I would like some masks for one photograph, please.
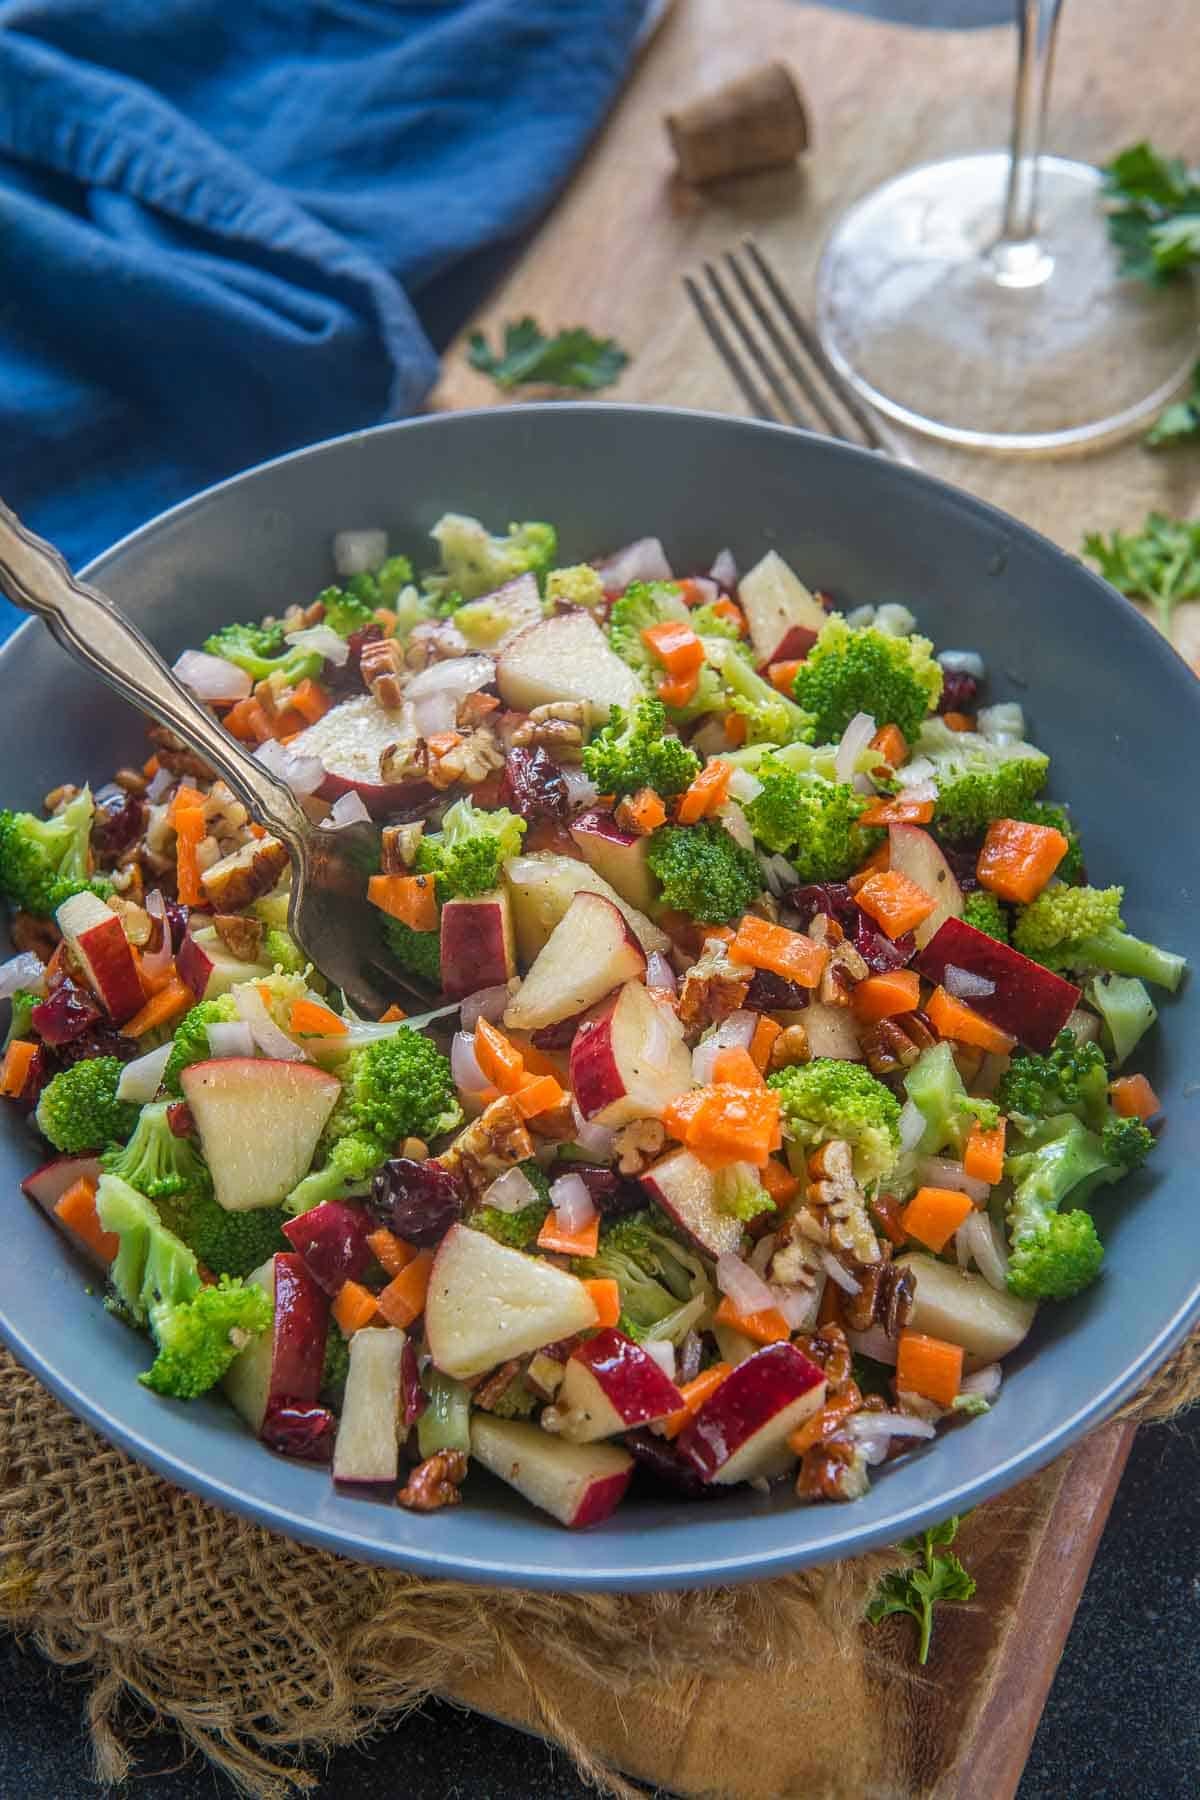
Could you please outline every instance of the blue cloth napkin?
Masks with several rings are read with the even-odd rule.
[[[528,228],[566,177],[615,95],[636,39],[646,0],[6,0],[0,13],[0,492],[33,527],[59,544],[75,566],[162,508],[220,477],[284,450],[416,408],[434,380],[437,359],[414,304],[432,282]]]

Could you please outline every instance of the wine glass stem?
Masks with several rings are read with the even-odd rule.
[[[997,279],[1006,285],[1027,286],[1044,280],[1053,266],[1052,260],[1036,242],[1039,167],[1062,0],[1016,0],[1018,35],[1018,62],[1013,110],[1009,177],[1001,233],[991,255]]]

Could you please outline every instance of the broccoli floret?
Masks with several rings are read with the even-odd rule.
[[[48,917],[68,898],[87,890],[105,898],[112,891],[109,881],[90,875],[90,834],[94,810],[91,792],[86,786],[52,817],[44,820],[28,813],[0,810],[0,895],[14,907]]]
[[[33,1035],[32,1012],[41,1002],[42,997],[19,988],[11,996],[11,1008],[8,1029],[3,1048],[7,1049],[12,1042],[18,1039],[28,1039]]]
[[[854,630],[837,614],[828,620],[797,674],[793,694],[799,705],[813,716],[818,740],[836,742],[856,713],[869,713],[879,726],[895,723],[910,742],[916,739],[923,721],[940,699],[943,677],[941,667],[933,660],[931,643],[921,636],[895,637],[871,627]]]
[[[35,1116],[40,1131],[58,1150],[70,1154],[93,1150],[124,1141],[135,1129],[139,1110],[136,1105],[118,1100],[116,1092],[124,1064],[115,1056],[104,1056],[84,1059],[58,1072],[42,1090]]]
[[[371,594],[373,604],[369,603],[368,597],[336,586],[329,586],[316,597],[325,607],[322,623],[345,639],[376,622],[374,616],[374,606],[380,604],[377,595]]]
[[[318,652],[285,644],[282,626],[266,628],[232,623],[205,640],[203,648],[208,654],[219,657],[243,669],[257,682],[277,676],[283,684],[291,685],[320,674],[324,660]]]
[[[702,637],[727,639],[748,658],[752,653],[736,621],[717,610],[718,603],[708,602],[691,609],[690,620],[695,631]]]
[[[1155,1144],[1154,1135],[1143,1121],[1137,1118],[1114,1115],[1108,1118],[1101,1133],[1102,1148],[1106,1158],[1126,1173],[1141,1167]]]
[[[396,554],[389,557],[372,573],[379,603],[388,606],[394,606],[403,589],[413,582],[413,566],[407,555]]]
[[[1146,979],[1175,992],[1186,969],[1186,959],[1128,934],[1120,917],[1124,888],[1071,887],[1057,882],[1044,890],[1031,904],[1019,911],[1012,942],[1019,951],[1055,970],[1104,971]]]
[[[1140,1121],[1111,1117],[1099,1135],[1073,1113],[1063,1113],[1020,1132],[1017,1149],[1005,1159],[1005,1172],[1014,1187],[1007,1211],[1012,1250],[1008,1276],[1009,1289],[1024,1299],[1068,1298],[1090,1284],[1098,1274],[1104,1253],[1089,1214],[1078,1210],[1063,1215],[1058,1209],[1069,1195],[1084,1199],[1097,1188],[1117,1181],[1143,1161],[1153,1144],[1152,1135]]]
[[[525,1250],[532,1245],[545,1221],[548,1203],[539,1200],[530,1203],[516,1212],[506,1212],[494,1207],[481,1207],[471,1214],[468,1222],[472,1228],[483,1232],[497,1241],[514,1249]]]
[[[851,1146],[855,1173],[861,1181],[874,1182],[885,1178],[895,1166],[899,1149],[900,1102],[863,1065],[831,1058],[816,1058],[806,1064],[791,1066],[769,1076],[767,1085],[780,1095],[782,1127],[786,1136],[808,1148],[833,1139],[845,1139]]]
[[[176,1097],[182,1094],[180,1078],[183,1069],[194,1062],[207,1060],[211,1054],[207,1031],[209,1023],[232,1023],[239,1017],[233,995],[227,993],[216,998],[201,1001],[184,1015],[175,1030],[172,1050],[164,1069],[161,1081],[162,1090]]]
[[[155,1202],[209,1184],[208,1171],[188,1138],[174,1135],[167,1120],[169,1101],[159,1101],[143,1105],[127,1143],[107,1149],[101,1159],[103,1167]]]
[[[441,990],[440,930],[418,931],[398,920],[385,916],[382,920],[382,932],[388,950],[402,969],[430,987]]]
[[[1010,928],[1006,910],[996,896],[984,889],[978,889],[964,896],[963,918],[965,923],[1006,945],[1010,939]]]
[[[582,750],[583,771],[601,792],[624,796],[649,786],[664,797],[684,792],[699,771],[699,758],[675,736],[667,731],[665,707],[661,701],[648,697],[638,700],[628,715],[618,704],[611,707],[609,724],[601,729]]]
[[[751,1163],[737,1162],[717,1171],[715,1181],[715,1198],[719,1210],[744,1221],[750,1221],[765,1212],[775,1210],[775,1203],[762,1186],[757,1169]]]
[[[1008,1268],[1007,1283],[1010,1291],[1021,1298],[1034,1300],[1070,1298],[1090,1285],[1100,1273],[1104,1252],[1091,1216],[1081,1208],[1065,1213],[1056,1213],[1014,1245]]]
[[[308,960],[286,930],[275,927],[267,930],[264,935],[261,953],[262,961],[286,974],[304,975],[309,967]]]
[[[551,570],[547,577],[545,591],[547,600],[552,603],[560,602],[592,609],[604,604],[605,592],[602,579],[598,571],[589,564],[578,564]]]
[[[415,1136],[427,1141],[455,1128],[463,1120],[448,1061],[431,1040],[403,1026],[393,1034],[352,1052],[339,1067],[342,1089],[318,1148],[318,1167],[293,1190],[286,1203],[289,1212],[302,1212],[326,1199],[338,1197],[365,1181],[405,1138]]]
[[[633,582],[613,604],[609,617],[608,635],[611,648],[649,682],[656,683],[663,673],[662,666],[642,637],[643,630],[665,623],[692,624],[691,616],[677,585],[671,581]]]
[[[969,1130],[970,1115],[967,1109],[968,1097],[949,1042],[942,1041],[923,1052],[903,1077],[907,1097],[918,1109],[925,1121],[924,1133],[915,1147],[921,1154],[937,1154],[947,1149],[960,1154]]]
[[[1037,1120],[1071,1111],[1095,1131],[1101,1131],[1109,1116],[1107,1067],[1099,1044],[1079,1041],[1072,1030],[1060,1030],[1048,1055],[1022,1054],[1014,1058],[996,1090],[998,1102],[1003,1110]]]
[[[445,513],[431,532],[441,552],[441,569],[423,582],[428,592],[440,596],[456,595],[465,601],[487,594],[522,574],[530,572],[542,580],[552,566],[557,547],[556,531],[547,523],[511,524],[506,537],[493,537],[479,520],[463,515]]]
[[[735,644],[705,641],[719,672],[724,687],[717,706],[745,719],[747,727],[746,742],[750,744],[766,743],[780,745],[811,742],[815,734],[815,722],[812,714],[775,688],[757,672]]]
[[[1135,977],[1112,975],[1096,975],[1088,981],[1086,991],[1088,1001],[1102,1018],[1113,1053],[1113,1062],[1118,1068],[1124,1063],[1157,1018],[1156,1008],[1143,983]]]
[[[418,848],[415,868],[420,872],[436,875],[439,898],[472,897],[493,889],[498,883],[502,863],[519,853],[527,822],[505,808],[485,810],[476,807],[469,797],[463,797],[447,809],[440,832],[423,834]]]
[[[706,1318],[715,1297],[702,1260],[661,1228],[661,1221],[649,1210],[624,1216],[602,1230],[596,1257],[574,1260],[572,1270],[584,1279],[615,1279],[619,1286],[622,1312],[621,1329],[638,1341],[670,1341],[677,1344]]]
[[[762,890],[763,880],[755,855],[738,844],[720,824],[707,820],[691,826],[666,826],[651,836],[647,853],[649,868],[661,885],[663,906],[683,912],[702,923],[723,923],[741,916]]]
[[[847,783],[830,783],[818,778],[797,773],[770,757],[755,771],[762,789],[744,808],[748,823],[757,839],[772,851],[787,854],[803,882],[840,882],[859,866],[883,834],[863,829],[857,822],[869,802]]]
[[[1053,802],[1035,801],[1028,805],[1007,815],[1025,822],[1039,825],[1059,831],[1068,841],[1068,851],[1056,871],[1057,879],[1072,884],[1082,882],[1084,869],[1082,845],[1078,831],[1065,807]]]
[[[1021,742],[998,744],[975,732],[954,732],[940,717],[926,721],[918,734],[914,756],[927,758],[935,765],[932,777],[938,790],[934,813],[934,825],[946,838],[957,839],[979,835],[996,818],[1023,818],[1031,814],[1034,800],[1046,782],[1050,759],[1034,746]]]

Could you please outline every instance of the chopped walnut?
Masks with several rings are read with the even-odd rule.
[[[848,1501],[860,1498],[866,1493],[869,1483],[866,1463],[860,1451],[848,1441],[837,1438],[814,1446],[803,1455],[795,1489],[797,1497],[802,1500]]]
[[[853,1330],[865,1330],[875,1324],[880,1324],[889,1337],[895,1337],[911,1317],[917,1282],[911,1268],[898,1266],[891,1259],[891,1245],[881,1245],[881,1261],[873,1266],[856,1270],[856,1278],[860,1284],[859,1294],[844,1298],[843,1311],[847,1325]]]
[[[140,903],[145,897],[145,883],[138,853],[134,850],[125,854],[120,865],[109,874],[114,891],[131,900]]]
[[[260,920],[237,913],[218,913],[213,916],[212,923],[219,937],[234,958],[246,962],[253,962],[257,960],[262,948],[265,928]]]
[[[222,849],[215,835],[208,832],[195,847],[195,859],[201,874],[214,867],[223,857]]]
[[[428,780],[430,757],[429,750],[417,730],[411,706],[403,706],[397,721],[398,740],[381,751],[380,770],[382,781],[390,783]]]
[[[120,918],[128,942],[139,948],[146,947],[157,933],[149,914],[136,902],[126,897],[114,893],[107,901],[108,908]]]
[[[280,841],[268,836],[250,841],[203,871],[201,881],[207,901],[217,910],[228,912],[242,908],[271,891],[289,864],[288,851]]]
[[[448,621],[429,621],[417,624],[410,633],[405,653],[405,660],[409,671],[419,671],[439,661],[451,659],[466,654],[469,649],[468,641],[453,623]]]
[[[282,622],[287,633],[308,628],[321,622],[325,616],[325,606],[323,601],[316,600],[305,608],[295,603],[286,608],[281,621],[270,615],[263,620],[266,627]]]
[[[197,755],[181,743],[179,739],[165,727],[153,724],[148,731],[149,739],[154,746],[160,766],[175,774],[189,777],[207,784],[215,780],[215,772]]]
[[[409,823],[384,827],[380,835],[381,873],[386,874],[402,874],[413,866],[424,829],[422,820]]]
[[[249,834],[250,819],[246,808],[237,798],[223,780],[217,780],[209,790],[204,803],[204,813],[207,829],[216,838],[224,853],[245,842]]]
[[[459,703],[456,714],[456,725],[460,730],[469,731],[489,720],[492,714],[499,710],[501,703],[496,696],[480,691],[466,695]]]
[[[806,933],[812,941],[830,948],[845,941],[845,935],[841,924],[829,914],[818,912],[813,915],[806,929]]]
[[[723,940],[709,938],[705,941],[700,957],[685,973],[679,992],[678,1016],[691,1035],[697,1036],[705,1026],[719,1023],[744,1005],[751,981],[751,971],[744,965],[735,963],[729,958]]]
[[[769,1073],[791,1066],[806,1063],[811,1059],[811,1050],[805,1025],[797,1022],[785,1027],[771,1045],[768,1064]]]
[[[60,934],[53,919],[42,918],[25,911],[18,911],[13,917],[10,924],[10,935],[15,950],[21,952],[31,952],[36,955],[45,963],[49,962],[60,942]]]
[[[511,1097],[504,1094],[488,1105],[479,1117],[466,1125],[452,1144],[437,1160],[445,1167],[462,1175],[474,1196],[478,1196],[505,1169],[532,1156],[534,1147],[528,1130]]]
[[[618,1153],[618,1168],[620,1173],[628,1175],[640,1174],[662,1150],[666,1139],[665,1128],[660,1120],[651,1118],[633,1120],[614,1134],[613,1144]]]
[[[472,1392],[471,1404],[482,1411],[492,1411],[520,1375],[522,1366],[520,1360],[514,1358],[502,1364],[482,1381]]]
[[[563,1099],[555,1106],[539,1112],[530,1119],[529,1128],[533,1135],[549,1142],[573,1142],[578,1131],[570,1096],[565,1094]]]
[[[494,733],[485,726],[480,726],[440,756],[431,756],[428,778],[435,787],[443,790],[458,780],[474,787],[504,766],[504,756]]]
[[[851,1151],[847,1142],[835,1139],[819,1147],[809,1160],[809,1204],[828,1217],[831,1247],[849,1254],[857,1265],[867,1266],[879,1262],[881,1254],[878,1239],[869,1217],[865,1197],[853,1173]]]
[[[820,978],[816,998],[822,1004],[845,1006],[850,1004],[854,986],[869,975],[868,965],[853,945],[843,939],[832,944],[830,956]]]
[[[410,1473],[407,1483],[397,1494],[397,1502],[411,1511],[429,1512],[460,1503],[462,1497],[459,1489],[467,1473],[468,1461],[466,1454],[460,1450],[441,1450],[422,1462]]]
[[[43,805],[45,813],[49,816],[54,816],[79,795],[81,789],[70,783],[57,786],[45,795]]]
[[[518,747],[542,747],[553,753],[559,761],[578,762],[581,758],[582,745],[589,721],[587,703],[579,701],[564,700],[546,703],[533,708],[528,717],[511,731],[511,745]]]
[[[869,1070],[877,1076],[893,1074],[912,1066],[923,1051],[937,1042],[936,1034],[921,1012],[916,1011],[881,1020],[860,1031],[860,1045]]]
[[[769,1264],[769,1280],[780,1285],[813,1289],[822,1269],[820,1249],[826,1234],[810,1212],[803,1208],[785,1219],[778,1228],[775,1247]]]
[[[831,1394],[839,1393],[852,1383],[852,1353],[843,1327],[830,1323],[817,1327],[813,1332],[798,1336],[795,1340],[797,1348],[824,1371],[828,1389]]]

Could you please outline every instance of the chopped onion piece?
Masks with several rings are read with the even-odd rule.
[[[455,1033],[451,1047],[451,1073],[456,1086],[462,1093],[478,1093],[490,1085],[476,1058],[473,1033],[460,1031]]]
[[[590,1190],[579,1174],[565,1174],[552,1183],[550,1189],[550,1199],[555,1211],[559,1227],[570,1236],[590,1225],[597,1212]]]
[[[755,847],[754,836],[741,806],[735,801],[727,799],[717,810],[714,816],[724,827],[739,846],[753,854]]]
[[[252,982],[236,987],[233,991],[235,1003],[239,1016],[249,1028],[255,1044],[268,1057],[292,1061],[309,1060],[306,1051],[297,1044],[274,1022],[258,989]]]
[[[214,1058],[253,1057],[255,1049],[255,1043],[249,1025],[242,1021],[217,1021],[206,1025],[206,1034],[210,1051]]]
[[[876,615],[876,606],[871,603],[867,603],[851,610],[845,617],[846,625],[853,629],[860,629],[873,625]]]
[[[864,712],[858,712],[848,723],[839,742],[835,757],[835,774],[839,782],[850,782],[855,774],[858,757],[869,745],[876,732],[876,722],[872,716]]]
[[[669,1380],[674,1382],[676,1371],[676,1356],[674,1344],[667,1340],[644,1340],[641,1347],[657,1364]]]
[[[505,1213],[517,1213],[533,1203],[538,1198],[537,1191],[520,1166],[513,1166],[493,1181],[483,1194],[482,1203]]]
[[[119,1100],[143,1104],[153,1101],[161,1083],[162,1075],[173,1047],[169,1039],[165,1044],[127,1064],[122,1069],[116,1092]]]
[[[946,650],[938,653],[936,660],[946,672],[966,674],[978,680],[983,680],[987,674],[983,658],[979,653],[972,651]]]
[[[410,678],[405,689],[405,698],[415,703],[429,695],[448,693],[460,699],[487,686],[495,677],[495,663],[492,657],[481,654],[473,654],[437,662]]]
[[[987,978],[976,974],[952,963],[946,963],[943,974],[943,984],[949,994],[959,998],[984,997],[995,994],[995,983]]]
[[[844,1267],[833,1253],[827,1250],[821,1250],[819,1259],[826,1273],[842,1291],[852,1296],[858,1295],[862,1287]]]
[[[1002,1382],[1002,1370],[999,1363],[994,1363],[961,1378],[960,1393],[977,1395],[987,1400],[993,1399],[1000,1389]]]
[[[179,778],[173,771],[165,767],[160,767],[152,778],[146,792],[146,801],[152,806],[157,805]]]
[[[1008,1255],[999,1232],[987,1212],[981,1211],[972,1214],[963,1224],[956,1235],[956,1248],[961,1250],[964,1246],[985,1281],[999,1292],[1007,1292]]]
[[[926,1128],[926,1121],[923,1114],[913,1101],[907,1099],[901,1109],[898,1125],[900,1146],[903,1151],[908,1152],[915,1150]]]
[[[310,651],[337,667],[344,667],[349,660],[350,650],[348,641],[328,626],[320,624],[286,634],[285,640],[288,644],[305,651]]]
[[[569,805],[573,810],[589,807],[598,799],[599,790],[580,768],[564,768],[562,772],[567,791]]]
[[[1082,1008],[1075,1008],[1067,1019],[1065,1028],[1073,1033],[1078,1043],[1098,1042],[1101,1034],[1101,1021],[1095,1013]]]
[[[847,1341],[855,1352],[885,1365],[895,1366],[898,1354],[898,1339],[889,1336],[881,1325],[875,1324],[862,1331],[846,1330]]]
[[[689,577],[689,585],[698,604],[710,604],[718,602],[721,597],[721,591],[719,583],[710,577]]]
[[[692,1052],[692,1078],[694,1083],[700,1086],[707,1086],[713,1083],[715,1061],[722,1048],[714,1034],[696,1045]]]
[[[336,573],[342,578],[375,570],[386,559],[388,543],[386,531],[376,527],[337,532],[332,540],[332,555]]]
[[[351,789],[337,799],[333,804],[328,815],[322,822],[323,829],[336,829],[360,822],[369,821],[371,816],[357,789]]]
[[[747,1259],[749,1265],[754,1271],[765,1279],[767,1269],[777,1242],[778,1234],[772,1232],[757,1240]],[[756,1182],[759,1173],[753,1165],[749,1165],[751,1175]],[[747,1168],[745,1164],[731,1165],[734,1170]]]
[[[42,995],[46,992],[45,967],[33,951],[25,951],[17,954],[0,965],[0,999],[10,998],[18,989]]]
[[[886,602],[877,606],[875,612],[874,625],[876,629],[888,635],[902,637],[911,635],[917,626],[915,616],[907,606],[894,602]]]
[[[457,718],[458,700],[453,693],[441,692],[427,695],[410,706],[414,727],[418,735],[425,740],[442,733],[454,730]]]
[[[739,804],[747,804],[754,800],[762,790],[762,782],[748,770],[739,766],[735,766],[730,776],[727,790],[730,797]]]
[[[460,1006],[460,1014],[463,1031],[473,1033],[480,1018],[485,1018],[489,1024],[495,1025],[499,1023],[511,997],[510,986],[506,983],[500,983],[479,990],[463,999]]]
[[[660,540],[654,536],[632,542],[594,565],[607,592],[621,593],[634,581],[672,581],[673,575]]]
[[[978,1205],[985,1204],[991,1191],[988,1183],[967,1175],[961,1162],[936,1156],[921,1157],[918,1163],[918,1174],[923,1183],[962,1193]]]
[[[935,801],[938,796],[938,788],[932,779],[920,781],[906,781],[904,786],[897,791],[895,798],[898,803],[920,804]]]
[[[599,1162],[610,1161],[614,1153],[614,1129],[592,1123],[584,1119],[572,1095],[571,1105],[575,1124],[575,1143],[588,1156]]]
[[[886,1435],[931,1439],[936,1436],[935,1426],[926,1420],[897,1412],[864,1412],[855,1414],[845,1423],[848,1434],[857,1439]]]
[[[210,703],[239,700],[249,696],[253,686],[251,676],[244,670],[225,659],[195,650],[186,650],[177,659],[173,666],[173,674],[202,701]]]
[[[647,986],[663,991],[673,993],[677,990],[677,981],[675,973],[667,957],[662,952],[654,951],[647,956],[645,982]]]
[[[748,1050],[753,1039],[760,1015],[752,1011],[741,1009],[730,1014],[717,1026],[714,1036],[717,1042],[724,1048],[742,1048]]]
[[[906,784],[918,784],[935,779],[936,767],[930,758],[922,756],[914,758],[900,767],[897,773],[898,779]]]
[[[709,572],[710,579],[718,583],[723,589],[732,590],[736,588],[738,581],[738,572],[736,563],[731,551],[724,547],[715,558]]]
[[[156,887],[145,896],[144,909],[159,928],[159,944],[156,950],[143,949],[141,966],[143,973],[153,978],[163,975],[167,972],[173,957],[173,943],[164,896]]]
[[[275,739],[268,739],[255,750],[254,755],[271,773],[275,775],[298,796],[313,795],[325,780],[326,770],[319,758],[308,756],[296,756]]]
[[[732,1253],[723,1253],[716,1262],[716,1279],[719,1290],[730,1299],[737,1311],[742,1314],[750,1314],[773,1307],[776,1301],[772,1289],[743,1259]]]
[[[789,1287],[774,1285],[772,1291],[775,1305],[792,1331],[805,1329],[815,1322],[816,1313],[820,1303],[820,1292],[819,1288]]]
[[[670,1046],[667,1024],[657,1003],[650,1011],[646,1037],[642,1047],[642,1060],[647,1069],[656,1072],[663,1072]]]
[[[800,884],[798,872],[782,854],[776,853],[769,856],[759,855],[759,861],[767,887],[773,896],[777,897]]]

